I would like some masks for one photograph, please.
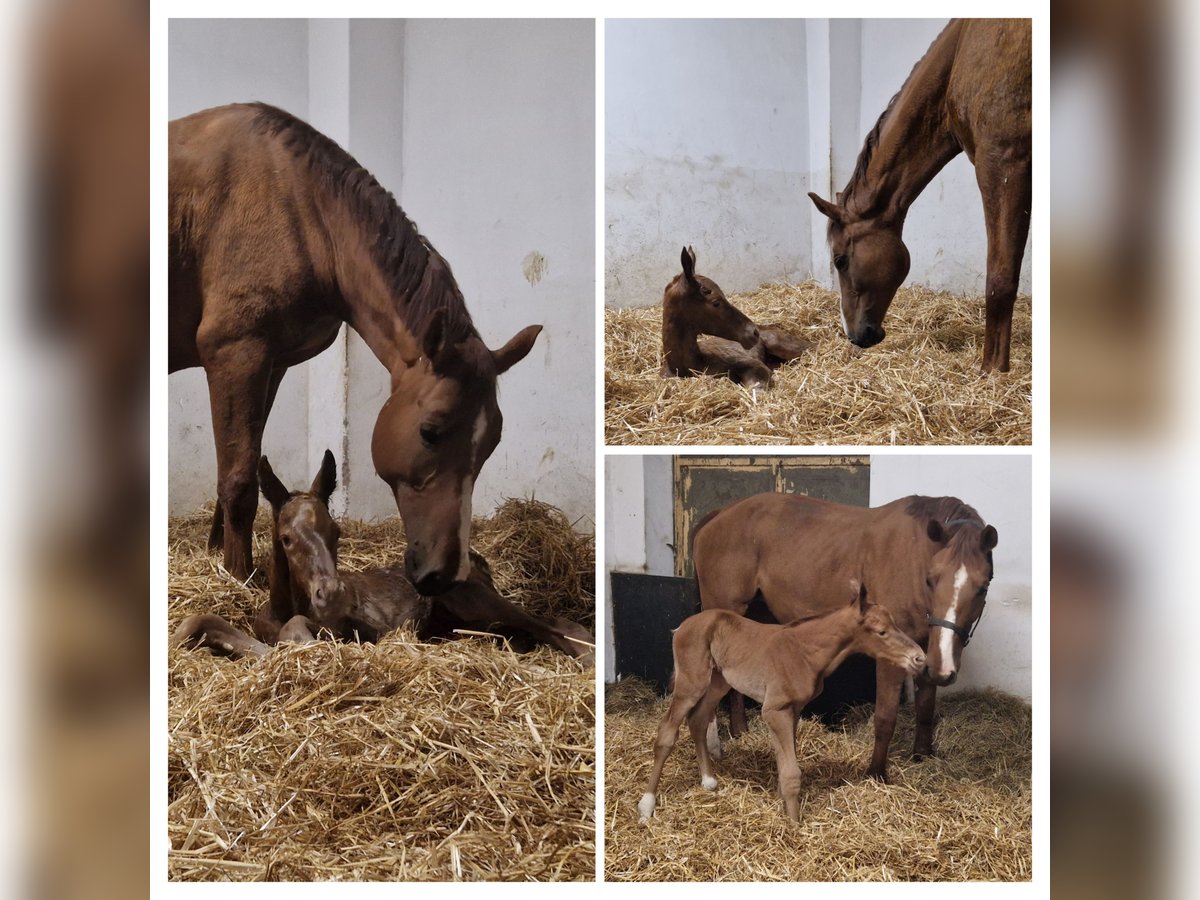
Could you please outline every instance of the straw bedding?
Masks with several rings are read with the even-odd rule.
[[[837,294],[810,281],[799,285],[769,284],[729,299],[759,325],[774,325],[817,344],[800,359],[777,369],[771,389],[755,395],[724,377],[661,378],[661,306],[606,311],[605,438],[609,445],[762,445],[819,444],[888,445],[963,444],[1031,444],[1032,370],[1030,298],[1019,298],[1014,312],[1010,373],[981,376],[984,301],[914,286],[900,289],[888,313],[885,341],[865,351],[848,344],[841,332]]]
[[[800,721],[796,754],[803,774],[801,823],[788,821],[778,796],[775,758],[767,730],[752,712],[749,733],[724,746],[725,758],[715,763],[720,787],[712,794],[699,787],[693,746],[686,724],[665,767],[653,819],[641,826],[636,809],[652,764],[654,735],[667,705],[646,683],[633,680],[609,688],[605,714],[606,876],[607,880],[687,881],[899,881],[1029,880],[1031,876],[1031,712],[1026,703],[998,692],[964,692],[939,698],[940,721],[935,734],[939,757],[918,763],[910,759],[913,736],[912,705],[902,706],[892,749],[888,786],[863,778],[873,743],[870,706],[853,709],[841,730],[828,730],[815,721]]]
[[[548,648],[517,655],[480,636],[443,644],[423,644],[401,631],[372,646],[320,642],[306,646],[281,646],[262,659],[236,661],[173,648],[168,655],[168,788],[169,874],[175,880],[591,880],[594,876],[594,674],[591,668]],[[475,526],[472,545],[490,561],[498,589],[536,613],[567,616],[594,629],[594,549],[592,536],[577,533],[559,510],[537,502],[512,500]],[[187,614],[212,611],[247,629],[257,606],[266,600],[266,582],[259,572],[243,587],[219,569],[219,555],[205,548],[210,513],[170,522],[169,620],[172,627]],[[344,522],[338,566],[354,570],[400,559],[404,546],[402,526],[393,521],[377,525]],[[270,519],[262,510],[255,533],[255,559],[267,559]]]

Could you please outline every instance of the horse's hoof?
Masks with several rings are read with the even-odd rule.
[[[875,780],[883,784],[889,784],[889,779],[885,771],[868,770],[866,777],[870,779]]]

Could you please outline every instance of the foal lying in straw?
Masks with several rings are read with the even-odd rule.
[[[747,388],[767,388],[774,367],[799,357],[812,343],[771,328],[759,327],[728,301],[720,287],[711,279],[695,274],[696,255],[692,247],[684,247],[681,255],[682,273],[674,278],[664,291],[662,332],[664,357],[663,376],[687,377],[697,373],[725,375]]]
[[[310,642],[323,629],[339,640],[375,642],[385,634],[411,623],[423,640],[451,638],[460,630],[495,633],[519,641],[546,644],[590,664],[595,641],[589,631],[568,619],[536,617],[497,592],[485,559],[472,552],[469,576],[433,599],[420,595],[402,567],[384,567],[361,572],[338,572],[337,547],[340,529],[328,510],[328,501],[336,485],[336,466],[332,454],[327,450],[320,471],[308,491],[288,491],[263,456],[259,471],[262,492],[273,508],[273,540],[269,573],[270,600],[259,612],[255,622],[257,641],[217,615],[197,615],[186,618],[175,631],[174,643],[190,646],[204,646],[235,657],[264,655],[277,641]]]
[[[658,782],[683,720],[687,717],[697,754],[702,788],[715,791],[717,782],[712,770],[706,733],[714,726],[716,707],[731,687],[761,702],[763,720],[770,729],[776,751],[780,790],[788,817],[799,821],[800,772],[795,753],[796,723],[800,711],[821,692],[825,680],[851,653],[863,653],[917,675],[926,661],[921,648],[896,626],[888,609],[866,601],[866,588],[855,585],[852,601],[841,609],[785,625],[758,623],[726,610],[707,610],[687,618],[674,633],[674,691],[671,703],[657,733],[654,763],[646,790],[637,807],[642,823],[654,814]]]

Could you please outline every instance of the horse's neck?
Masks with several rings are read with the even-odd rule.
[[[798,652],[806,657],[818,676],[823,677],[832,672],[851,653],[858,622],[857,608],[848,605],[845,609],[787,626],[789,638],[796,646]]]
[[[675,310],[664,307],[663,326],[663,339],[665,363],[674,372],[685,372],[691,370],[702,370],[706,361],[697,344],[697,339],[701,331],[690,323],[685,316]]]
[[[938,172],[962,150],[961,146],[949,127],[944,105],[959,32],[958,22],[946,28],[914,70],[881,127],[878,142],[863,178],[853,179],[842,201],[850,212],[866,218],[879,218],[901,226],[910,206]]]

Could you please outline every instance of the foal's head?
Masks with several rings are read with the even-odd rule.
[[[908,674],[914,676],[920,673],[925,665],[925,655],[920,646],[897,626],[889,610],[882,606],[868,601],[866,588],[864,584],[855,590],[851,604],[857,608],[859,618],[853,646],[856,651],[867,654],[878,660],[902,669]]]
[[[379,413],[372,439],[372,456],[377,473],[391,488],[409,537],[405,560],[408,577],[423,596],[444,593],[454,582],[465,580],[470,571],[469,546],[473,487],[481,469],[500,441],[503,420],[497,400],[497,377],[529,354],[542,326],[527,326],[499,350],[490,351],[474,333],[452,335],[442,313],[435,313],[421,341],[422,355],[413,364],[393,372],[392,394]]]
[[[909,272],[911,256],[901,238],[901,225],[876,218],[860,218],[841,205],[834,204],[810,192],[809,196],[820,212],[829,218],[828,241],[833,261],[840,283],[842,324],[846,338],[857,346],[865,348],[879,343],[885,336],[883,321],[896,292]]]
[[[954,682],[960,667],[962,650],[967,644],[985,606],[987,590],[993,575],[992,552],[998,541],[996,528],[972,521],[961,522],[953,532],[936,520],[930,520],[927,528],[929,539],[941,545],[932,558],[926,581],[929,599],[927,618],[929,633],[927,663],[923,676],[927,682],[944,686]]]
[[[272,507],[273,519],[273,554],[284,554],[293,588],[305,597],[318,618],[324,618],[341,590],[337,572],[337,546],[340,530],[329,511],[328,501],[336,485],[336,464],[332,453],[326,449],[320,470],[308,491],[289,491],[275,475],[265,455],[260,459],[259,472],[261,491]]]
[[[664,323],[686,324],[686,331],[695,334],[700,333],[739,342],[746,349],[754,348],[759,339],[758,329],[751,320],[728,301],[719,286],[709,278],[695,274],[696,256],[692,247],[684,247],[681,255],[682,273],[676,276],[666,288],[663,299]],[[664,328],[664,341],[668,336]]]

